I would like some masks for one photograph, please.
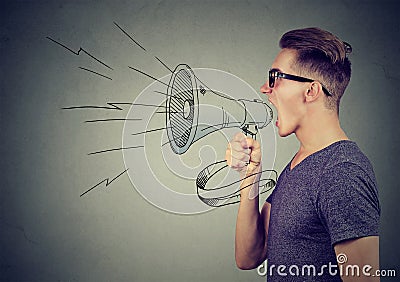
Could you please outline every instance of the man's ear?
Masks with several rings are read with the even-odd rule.
[[[315,81],[313,82],[312,82],[306,90],[305,95],[305,101],[308,102],[312,102],[316,101],[323,92],[322,85],[319,83]]]

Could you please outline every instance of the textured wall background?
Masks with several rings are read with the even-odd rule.
[[[184,62],[195,68],[214,68],[235,74],[257,90],[264,81],[269,67],[278,50],[277,42],[282,33],[290,29],[309,26],[318,26],[331,31],[352,44],[353,78],[342,103],[341,114],[342,124],[349,136],[357,142],[373,163],[379,184],[382,213],[381,236],[381,269],[399,269],[400,247],[398,238],[399,190],[398,178],[400,81],[399,61],[399,9],[396,1],[267,1],[2,1],[0,21],[1,164],[0,229],[0,281],[265,281],[254,271],[239,271],[234,263],[234,233],[237,204],[197,215],[184,216],[165,212],[151,205],[136,192],[126,175],[119,178],[107,188],[102,187],[84,197],[78,197],[85,190],[107,177],[111,178],[123,170],[124,163],[120,152],[87,157],[88,152],[114,144],[121,145],[122,123],[88,125],[81,122],[93,116],[86,111],[64,112],[61,107],[86,104],[101,105],[110,101],[132,101],[152,80],[127,70],[126,66],[133,65],[157,77],[163,77],[169,72],[139,48],[129,44],[112,22],[117,22],[144,44],[151,54],[158,56],[171,66]],[[279,172],[296,151],[298,144],[294,137],[277,140],[277,154],[275,167]],[[102,68],[87,56],[76,56],[48,40],[46,36],[62,41],[75,51],[82,47],[115,66],[114,70]],[[112,77],[111,81],[80,70],[79,66],[92,68]]]

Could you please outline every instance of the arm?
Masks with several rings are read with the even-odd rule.
[[[345,254],[348,260],[344,263],[338,265],[342,265],[343,269],[341,278],[344,282],[357,281],[380,281],[379,276],[375,276],[375,271],[379,269],[379,236],[369,236],[365,237],[344,241],[335,245],[334,249],[337,256]],[[359,270],[360,276],[352,275],[353,271],[351,266],[356,266]],[[366,274],[363,273],[363,267],[366,272]],[[368,265],[372,267],[370,269]]]
[[[333,244],[335,252],[338,258],[338,264],[343,281],[379,281],[379,277],[372,276],[379,267],[379,227],[380,209],[376,185],[372,172],[368,173],[358,165],[349,162],[336,165],[328,169],[321,180],[319,208],[321,218],[325,218]],[[362,273],[364,266],[371,275],[367,276]],[[354,270],[359,270],[359,276],[353,275]],[[367,269],[369,264],[372,269]],[[347,258],[342,260],[339,258]]]
[[[235,244],[235,258],[237,266],[241,269],[252,269],[257,267],[266,259],[268,227],[269,221],[270,205],[269,203],[265,203],[260,214],[258,210],[258,197],[251,200],[242,198],[237,218]],[[257,202],[257,204],[252,203],[250,202]]]
[[[247,187],[241,190],[241,194],[236,226],[235,247],[235,257],[237,266],[242,269],[251,269],[256,267],[264,261],[266,257],[266,250],[270,208],[270,203],[265,203],[260,214],[259,207],[259,197],[248,197],[252,188],[258,191],[258,184],[260,173],[253,176],[247,178],[241,183],[241,187]],[[255,140],[245,137],[242,133],[238,133],[229,144],[226,153],[226,159],[229,166],[239,172],[242,179],[249,175],[251,175],[261,171],[261,152],[259,143]]]

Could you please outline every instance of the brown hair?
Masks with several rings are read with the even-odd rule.
[[[351,74],[351,63],[347,56],[352,50],[351,46],[347,43],[342,41],[330,32],[317,28],[306,28],[289,31],[281,37],[279,44],[280,48],[294,49],[297,53],[297,58],[293,65],[294,68],[299,71],[300,75],[306,75],[313,79],[318,79],[327,89],[332,96],[327,96],[327,107],[331,109],[336,109],[338,113],[340,100],[350,80]]]

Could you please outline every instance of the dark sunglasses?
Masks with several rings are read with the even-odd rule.
[[[315,81],[315,80],[299,76],[283,73],[276,69],[272,69],[270,70],[269,71],[269,87],[272,88],[274,87],[276,78],[281,78],[295,81],[302,82],[311,82]],[[322,88],[324,92],[327,96],[332,96],[326,88],[321,84]]]

